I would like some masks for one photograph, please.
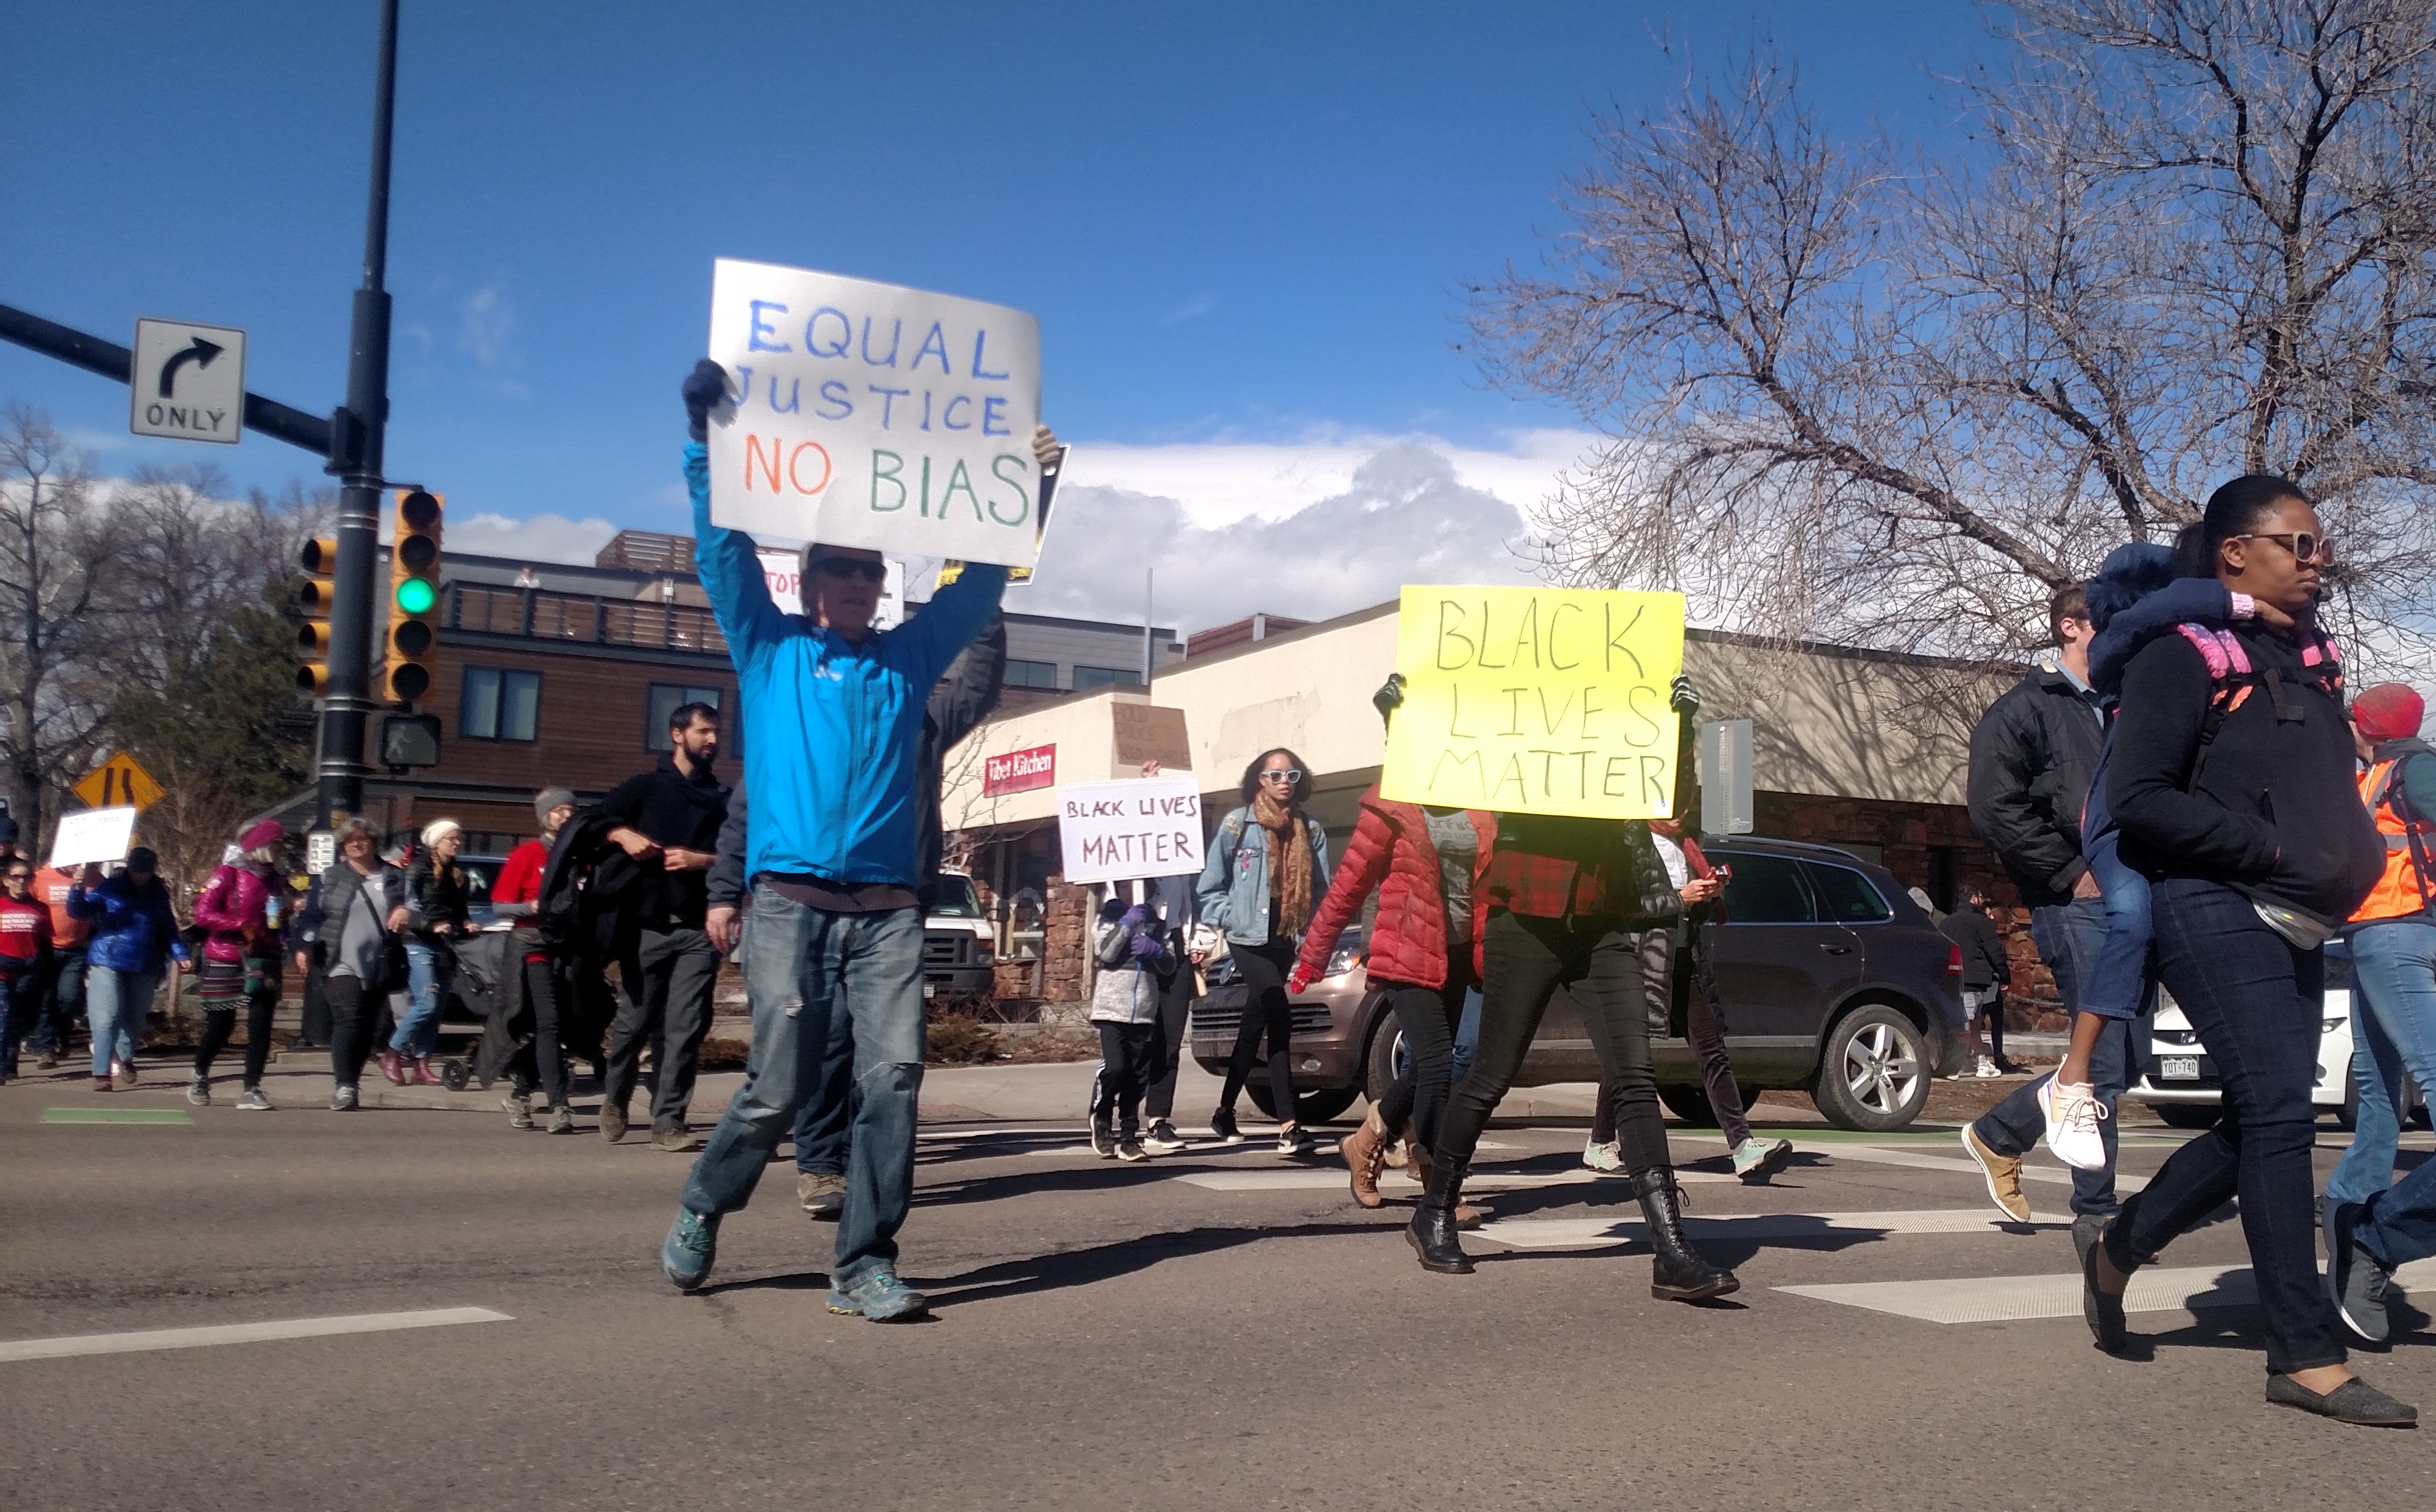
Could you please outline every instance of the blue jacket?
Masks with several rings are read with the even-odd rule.
[[[706,448],[691,443],[684,454],[693,508],[698,572],[739,672],[747,806],[753,815],[744,874],[808,874],[832,882],[917,885],[921,880],[917,853],[919,746],[926,702],[940,675],[994,616],[1007,577],[1005,567],[974,564],[903,625],[869,634],[858,645],[774,606],[751,537],[711,524]]]
[[[189,960],[189,951],[181,938],[166,886],[156,877],[140,888],[124,870],[91,889],[72,884],[64,904],[71,918],[96,921],[88,947],[88,964],[133,975],[164,971],[167,959]]]
[[[1253,820],[1251,806],[1242,806],[1227,813],[1209,844],[1196,892],[1200,922],[1224,930],[1229,942],[1254,947],[1271,939],[1269,852],[1268,831]],[[1331,878],[1324,826],[1306,815],[1306,830],[1313,852],[1312,906],[1315,915]]]
[[[2119,694],[2123,672],[2133,655],[2151,640],[2183,622],[2197,621],[2221,626],[2232,622],[2234,606],[2231,592],[2217,579],[2178,579],[2143,596],[2106,617],[2092,643],[2089,659],[2091,687],[2110,699]]]

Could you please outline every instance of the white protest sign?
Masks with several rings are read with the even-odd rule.
[[[137,809],[130,806],[67,813],[60,819],[50,866],[59,869],[124,860],[130,852]]]
[[[1065,878],[1071,884],[1197,874],[1204,865],[1203,831],[1197,779],[1184,775],[1063,785],[1056,791]]]
[[[729,372],[732,400],[714,414],[708,443],[713,522],[769,539],[808,541],[1016,565],[1031,565],[1037,553],[1039,471],[1030,446],[1039,409],[1039,342],[1035,316],[982,302],[781,266],[719,259],[715,273],[708,355]]]
[[[792,616],[804,613],[801,593],[800,552],[763,551],[758,554],[771,598],[781,613]],[[884,559],[886,577],[873,624],[879,629],[889,629],[903,621],[904,562],[894,557]]]

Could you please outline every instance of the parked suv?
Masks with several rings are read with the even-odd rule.
[[[1961,1026],[1959,951],[1884,869],[1840,849],[1744,836],[1703,839],[1711,861],[1731,870],[1725,894],[1730,923],[1706,927],[1731,1060],[1744,1091],[1802,1089],[1836,1126],[1880,1133],[1905,1127],[1920,1114],[1936,1074],[1959,1069],[1968,1052]],[[1294,1002],[1293,1074],[1305,1119],[1333,1119],[1361,1096],[1381,1097],[1401,1063],[1401,1034],[1390,1013],[1367,992],[1360,930],[1348,930],[1338,941],[1326,976]],[[1515,1085],[1597,1081],[1600,1069],[1577,1009],[1561,990],[1548,1007]],[[1209,974],[1209,994],[1194,1001],[1189,1035],[1196,1062],[1222,1075],[1247,997],[1240,979],[1224,961]],[[1670,1034],[1651,1045],[1662,1101],[1686,1121],[1714,1125],[1694,1051],[1685,1038],[1680,991]],[[1255,1103],[1272,1116],[1265,1080],[1246,1086]]]

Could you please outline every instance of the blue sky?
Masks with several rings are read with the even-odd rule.
[[[1033,309],[1042,319],[1046,415],[1070,441],[1127,464],[1107,480],[1175,496],[1204,524],[1292,512],[1341,489],[1384,437],[1431,437],[1470,484],[1520,505],[1578,416],[1485,391],[1453,340],[1459,280],[1534,254],[1559,179],[1580,162],[1589,106],[1654,102],[1680,71],[1657,36],[1714,57],[1761,28],[1797,57],[1816,100],[1839,129],[1925,135],[1945,128],[1928,75],[1992,50],[1975,9],[1957,0],[1714,5],[705,5],[406,0],[390,283],[397,301],[390,470],[447,491],[452,511],[678,530],[676,381],[704,344],[712,258],[740,255],[932,287]],[[140,314],[245,327],[252,389],[319,412],[340,396],[349,293],[358,279],[374,6],[369,0],[183,3],[86,0],[0,13],[0,54],[15,61],[0,107],[0,299],[125,342]],[[0,397],[41,405],[112,473],[149,461],[214,461],[243,486],[317,476],[303,454],[256,435],[228,449],[128,438],[124,388],[0,345]]]

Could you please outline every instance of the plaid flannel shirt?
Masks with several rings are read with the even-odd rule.
[[[1522,916],[1592,918],[1633,912],[1636,900],[1628,863],[1622,850],[1622,824],[1522,815],[1503,815],[1498,841],[1490,860],[1484,890],[1490,904]]]

